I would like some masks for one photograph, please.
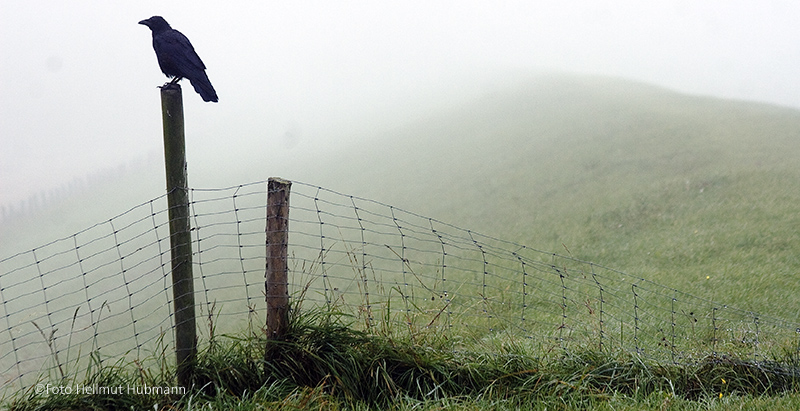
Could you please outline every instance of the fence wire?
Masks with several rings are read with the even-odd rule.
[[[453,350],[472,349],[482,342],[506,341],[529,346],[532,354],[586,349],[623,350],[664,364],[692,364],[713,356],[731,356],[757,364],[771,362],[782,355],[800,356],[800,323],[735,308],[597,264],[491,237],[368,199],[351,196],[304,183],[293,182],[289,203],[289,290],[296,303],[302,300],[302,307],[327,306],[353,315],[354,326],[413,336],[433,334],[450,343]],[[141,204],[117,216],[72,235],[0,260],[0,394],[29,388],[38,381],[81,378],[92,366],[137,360],[145,367],[173,357],[174,347],[168,218],[165,195]],[[262,327],[265,321],[265,273],[266,181],[226,188],[190,190],[195,288],[200,335],[207,339],[212,332],[223,333]]]

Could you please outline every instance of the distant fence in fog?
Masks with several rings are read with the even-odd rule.
[[[75,195],[97,189],[104,184],[116,182],[123,177],[139,172],[156,164],[157,156],[152,153],[150,155],[141,157],[114,167],[108,167],[96,172],[89,173],[81,177],[77,177],[51,188],[39,190],[29,195],[23,199],[11,200],[0,198],[0,224],[12,220],[27,217],[39,211],[48,209]]]
[[[775,352],[800,354],[800,324],[738,309],[606,267],[484,235],[381,203],[294,181],[289,202],[289,293],[305,307],[326,306],[354,314],[355,326],[365,329],[388,326],[413,336],[432,331],[453,340],[453,350],[463,349],[459,342],[510,339],[547,353],[591,348],[628,351],[660,363],[691,364],[707,357],[728,354],[757,364],[771,361]],[[138,205],[120,215],[50,243],[0,259],[0,393],[32,387],[40,378],[57,381],[82,378],[90,363],[115,364],[120,357],[150,365],[171,354],[174,346],[168,221],[165,195]],[[265,321],[265,238],[267,185],[265,181],[221,189],[190,189],[195,293],[200,334],[207,339],[213,322],[217,333],[263,328]]]

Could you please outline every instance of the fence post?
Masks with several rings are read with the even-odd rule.
[[[161,96],[168,206],[171,252],[171,259],[175,329],[175,337],[177,364],[177,379],[179,384],[185,387],[191,386],[197,349],[194,287],[192,269],[192,255],[189,205],[182,96],[181,87],[177,85],[161,87]]]
[[[291,182],[278,178],[269,178],[268,183],[266,241],[266,297],[267,309],[266,322],[267,338],[277,340],[282,339],[287,329],[289,303],[288,288],[288,268],[287,264],[288,246],[288,227],[289,197]],[[268,344],[264,357],[269,360],[271,348]]]

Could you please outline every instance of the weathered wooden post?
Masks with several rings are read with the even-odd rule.
[[[269,178],[268,183],[266,241],[266,301],[267,305],[266,328],[268,339],[279,340],[283,338],[288,326],[289,299],[288,292],[288,267],[287,263],[288,249],[288,227],[289,197],[291,182],[278,178]],[[268,345],[264,356],[269,361],[272,346]]]
[[[194,286],[192,270],[192,255],[190,221],[190,208],[188,192],[187,169],[185,150],[184,122],[181,87],[176,84],[161,88],[161,95],[168,206],[171,252],[171,259],[175,328],[175,337],[177,364],[177,382],[185,387],[191,386],[197,349]]]

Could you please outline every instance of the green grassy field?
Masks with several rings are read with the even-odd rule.
[[[387,133],[377,142],[346,152],[352,157],[337,160],[369,170],[368,181],[363,172],[342,181],[357,180],[339,191],[354,192],[464,227],[544,250],[565,253],[624,271],[700,296],[796,320],[800,307],[788,301],[797,301],[795,276],[800,265],[796,251],[800,244],[800,112],[780,107],[683,95],[655,87],[607,78],[552,76],[524,81],[421,123]]]
[[[459,103],[414,122],[387,130],[379,128],[323,159],[315,159],[299,174],[320,176],[310,183],[390,204],[495,237],[601,264],[699,297],[800,323],[797,277],[800,266],[800,144],[800,112],[782,107],[685,95],[647,85],[609,78],[551,75],[511,80],[479,99]],[[800,409],[800,396],[795,389],[788,394],[764,396],[745,390],[731,396],[708,388],[701,397],[689,399],[671,393],[667,384],[645,393],[580,389],[595,368],[587,366],[572,369],[551,365],[550,377],[576,389],[514,398],[487,394],[429,399],[399,396],[389,409],[680,409]],[[332,409],[369,408],[370,404],[354,405],[321,388],[264,388],[262,398],[244,401],[221,394],[203,400],[211,409],[310,408]],[[508,374],[522,371],[512,367],[501,370]],[[279,173],[292,180],[291,168]],[[476,361],[475,370],[492,364]]]

